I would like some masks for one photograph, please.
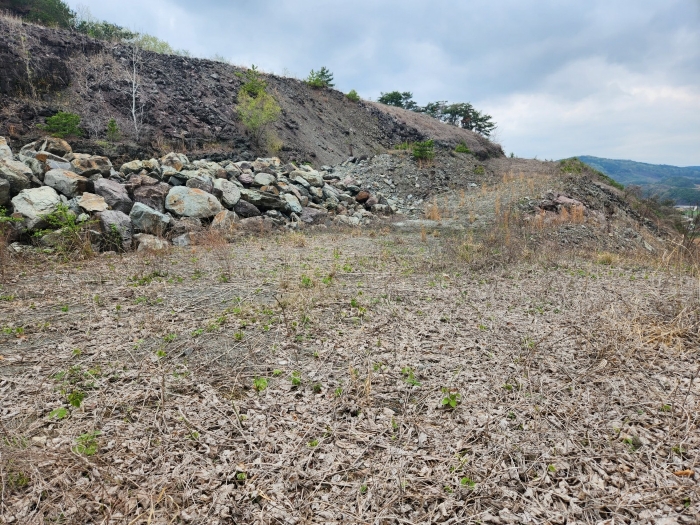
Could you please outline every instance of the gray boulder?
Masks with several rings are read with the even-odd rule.
[[[5,138],[0,136],[0,159],[5,159],[3,158],[11,159],[13,158],[13,154]]]
[[[30,231],[47,226],[44,216],[53,212],[62,201],[57,192],[52,188],[44,185],[43,187],[23,190],[16,196],[11,201],[15,213],[19,213],[24,219],[24,227]]]
[[[160,164],[163,168],[168,167],[177,172],[180,172],[186,165],[190,164],[189,159],[183,154],[171,152],[166,155],[160,159]]]
[[[324,222],[328,217],[328,213],[324,210],[314,208],[304,207],[301,214],[300,219],[303,222],[307,224],[319,224]]]
[[[303,212],[301,204],[299,200],[295,195],[291,193],[287,193],[282,196],[283,200],[285,200],[287,204],[290,211],[299,214]]]
[[[323,187],[325,183],[321,174],[317,171],[313,170],[307,171],[301,169],[291,172],[289,176],[290,180],[297,181],[301,179],[305,180],[309,185],[317,187]]]
[[[224,206],[230,209],[234,207],[237,204],[241,197],[240,189],[233,183],[228,180],[218,178],[214,180],[214,188],[222,193],[221,201]]]
[[[134,241],[136,245],[136,251],[139,252],[147,251],[154,252],[159,252],[167,250],[170,246],[170,244],[167,240],[145,233],[141,233],[134,235]]]
[[[206,175],[200,175],[188,179],[185,185],[189,188],[196,188],[209,193],[213,193],[214,186],[210,177]]]
[[[286,211],[288,207],[286,201],[280,198],[280,196],[265,192],[259,192],[254,190],[244,189],[241,192],[241,199],[246,201],[254,205],[259,209],[264,210],[269,210],[273,209],[275,210]]]
[[[105,201],[113,210],[128,214],[132,207],[133,203],[128,194],[126,188],[117,182],[109,179],[100,179],[94,182],[94,188],[95,194],[103,197]]]
[[[87,212],[93,213],[107,211],[108,205],[103,197],[101,196],[90,193],[83,193],[81,197],[77,199],[77,203],[79,207]]]
[[[110,210],[98,214],[98,216],[105,246],[110,249],[120,249],[127,250],[131,248],[133,233],[132,223],[129,216],[119,211]]]
[[[242,199],[233,206],[233,211],[239,216],[243,218],[247,218],[256,217],[261,215],[261,211],[254,205]]]
[[[262,172],[257,172],[254,178],[254,184],[258,186],[270,186],[276,183],[277,181],[276,177],[270,174]]]
[[[16,195],[23,190],[30,188],[31,181],[33,174],[30,168],[24,163],[10,159],[5,158],[0,160],[0,179],[4,179],[9,183],[11,195]]]
[[[75,153],[69,154],[67,160],[69,160],[71,165],[71,170],[80,175],[87,177],[100,174],[105,177],[109,177],[112,169],[112,163],[107,157],[85,154]]]
[[[65,140],[54,137],[47,137],[28,144],[21,148],[20,155],[33,156],[34,153],[41,152],[46,152],[60,157],[64,157],[72,152],[72,148]]]
[[[171,217],[159,212],[152,208],[140,202],[136,202],[133,206],[129,215],[134,230],[138,232],[142,232],[155,235],[163,235],[170,225],[171,221]]]
[[[212,195],[199,189],[180,186],[171,188],[165,200],[165,208],[176,215],[188,217],[207,218],[212,217],[224,209],[216,198]]]
[[[139,202],[162,213],[165,211],[165,201],[167,196],[171,189],[169,185],[165,183],[158,183],[158,184],[146,186],[141,186],[135,189],[133,193],[135,202]]]
[[[4,179],[0,179],[0,207],[6,208],[10,203],[11,196],[10,191],[10,185],[8,181]]]
[[[213,220],[211,226],[213,228],[221,231],[224,233],[232,233],[236,228],[236,224],[237,216],[235,213],[228,210],[223,210],[216,215]]]
[[[77,196],[94,188],[94,183],[90,189],[90,181],[86,178],[70,171],[58,169],[54,169],[47,172],[44,177],[44,183],[48,186],[54,188],[55,190],[69,198]]]

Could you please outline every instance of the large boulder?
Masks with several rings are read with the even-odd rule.
[[[99,179],[94,182],[94,188],[95,194],[102,196],[107,204],[114,210],[127,214],[129,213],[132,207],[133,203],[128,194],[126,188],[117,182],[109,179]]]
[[[307,224],[319,224],[325,222],[328,217],[328,213],[324,210],[313,208],[308,207],[304,207],[301,214],[300,219],[303,222]]]
[[[6,158],[11,159],[13,158],[13,154],[11,149],[7,143],[6,139],[5,138],[0,136],[0,159]]]
[[[47,137],[28,144],[21,148],[20,155],[35,156],[31,153],[42,152],[46,152],[60,157],[64,157],[72,152],[72,148],[65,140],[54,137]]]
[[[10,189],[10,185],[8,181],[4,179],[0,179],[0,207],[6,208],[10,203],[11,196]]]
[[[82,194],[82,195],[77,201],[78,206],[84,210],[89,213],[94,213],[107,211],[108,207],[109,207],[104,198],[101,196],[86,192]]]
[[[162,213],[165,211],[165,204],[166,198],[171,189],[171,187],[166,183],[159,183],[154,185],[142,186],[135,189],[133,193],[135,202],[139,202]]]
[[[90,181],[86,178],[70,171],[59,169],[54,169],[47,172],[44,177],[44,183],[48,186],[53,188],[68,198],[72,198],[94,188],[94,184],[90,185]]]
[[[217,214],[214,218],[212,222],[211,227],[215,229],[223,232],[224,234],[231,233],[236,230],[236,224],[237,216],[235,213],[228,210],[223,210]]]
[[[67,160],[69,160],[73,171],[79,175],[86,177],[99,174],[105,177],[109,177],[112,169],[112,163],[107,157],[85,154],[73,153],[68,156]]]
[[[30,187],[33,174],[31,169],[25,163],[9,159],[0,159],[0,178],[5,180],[9,183],[11,195],[16,195],[22,191]]]
[[[211,178],[207,175],[198,175],[187,180],[185,185],[189,188],[196,188],[208,193],[213,193],[214,186]]]
[[[255,174],[254,180],[254,184],[258,186],[271,186],[277,182],[277,178],[273,175],[267,173],[259,172]]]
[[[136,202],[132,208],[129,217],[131,218],[133,229],[136,231],[156,235],[163,235],[170,225],[171,221],[171,217],[165,214],[161,213],[150,207],[140,202]]]
[[[43,187],[23,190],[11,200],[14,212],[21,215],[24,220],[24,227],[30,231],[47,226],[44,217],[49,214],[55,211],[62,201],[58,193],[52,188],[44,185]]]
[[[151,159],[149,160],[136,160],[123,164],[120,168],[120,172],[125,175],[135,173],[137,174],[143,171],[160,175],[161,171],[160,164],[156,159]]]
[[[234,207],[237,204],[241,197],[240,189],[233,183],[226,179],[216,178],[213,184],[215,189],[221,192],[221,201],[224,206],[230,209]]]
[[[162,167],[164,172],[166,167],[170,168],[176,172],[180,172],[185,166],[190,164],[189,160],[184,154],[171,152],[166,155],[160,159],[160,163]]]
[[[299,214],[303,212],[302,207],[300,202],[298,198],[294,194],[290,193],[285,193],[282,197],[286,202],[290,211]]]
[[[133,237],[133,230],[131,220],[129,216],[119,211],[111,210],[97,214],[98,216],[105,246],[109,249],[121,249],[125,250],[130,249]]]
[[[241,198],[257,207],[258,209],[265,210],[274,210],[285,211],[288,209],[287,202],[279,197],[278,195],[266,192],[259,192],[254,190],[244,189],[241,192]]]
[[[254,205],[242,199],[241,199],[232,208],[235,213],[239,216],[243,218],[247,218],[256,217],[262,215],[260,210]]]
[[[301,179],[305,180],[309,185],[317,187],[323,187],[325,183],[322,176],[319,172],[314,170],[306,171],[300,169],[291,172],[289,176],[290,180],[297,181]]]
[[[165,208],[169,211],[179,216],[203,218],[207,218],[212,217],[224,209],[216,198],[212,195],[199,189],[181,186],[171,188],[165,201]]]

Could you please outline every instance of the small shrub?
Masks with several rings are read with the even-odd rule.
[[[464,153],[471,154],[472,152],[466,145],[463,141],[455,147],[455,152],[460,153]]]
[[[322,67],[319,71],[315,71],[312,69],[310,73],[305,82],[310,86],[317,89],[334,87],[333,80],[333,75],[326,67]]]
[[[256,377],[258,378],[254,378],[254,389],[259,392],[260,392],[266,389],[268,385],[268,382],[266,378],[262,377]]]
[[[241,91],[238,96],[238,104],[236,108],[239,118],[250,134],[256,144],[260,145],[264,137],[269,126],[278,120],[281,113],[281,108],[272,95],[263,91],[254,96],[250,95],[247,91]]]
[[[422,142],[416,142],[413,146],[413,158],[420,161],[427,160],[431,160],[435,157],[434,144],[434,140],[430,140]]]
[[[352,89],[349,93],[346,94],[346,98],[351,101],[354,102],[359,102],[360,98],[356,90]]]
[[[79,436],[76,440],[77,444],[72,449],[75,453],[87,456],[92,456],[97,452],[98,446],[97,437],[102,433],[99,431],[93,431]]]
[[[113,118],[108,121],[106,132],[107,138],[110,142],[115,142],[119,140],[121,135],[116,120]]]
[[[57,114],[46,119],[46,124],[38,126],[45,131],[56,137],[63,138],[69,136],[81,137],[83,133],[79,127],[81,119],[78,115],[66,112],[58,112]]]
[[[235,74],[245,82],[241,87],[241,91],[245,93],[251,97],[256,98],[261,94],[265,92],[267,86],[267,82],[262,77],[257,67],[254,64],[243,73],[239,72]]]
[[[454,409],[461,401],[461,394],[458,392],[454,392],[447,388],[441,388],[444,396],[441,402],[441,405],[446,408]]]

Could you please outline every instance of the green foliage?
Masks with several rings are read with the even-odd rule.
[[[119,42],[130,41],[136,38],[138,34],[115,24],[104,21],[98,21],[91,18],[87,19],[76,20],[73,27],[78,32],[94,38],[114,42]]]
[[[269,125],[277,121],[281,113],[281,109],[273,96],[263,91],[254,97],[245,91],[238,93],[238,104],[236,108],[239,118],[250,134],[256,144],[260,145]]]
[[[98,446],[97,437],[102,433],[99,431],[94,431],[80,435],[76,440],[77,444],[72,449],[75,453],[87,456],[92,456],[97,452]]]
[[[333,80],[333,75],[326,67],[322,67],[319,71],[315,71],[312,69],[310,73],[305,82],[310,86],[317,89],[324,88],[330,88],[334,87]]]
[[[262,77],[257,67],[254,64],[243,73],[239,72],[235,74],[240,78],[244,80],[244,84],[241,86],[240,90],[253,98],[257,98],[261,94],[265,92],[268,83]]]
[[[50,412],[49,415],[50,418],[59,420],[63,419],[68,416],[69,413],[67,409],[63,407],[62,407],[55,409]]]
[[[8,5],[11,12],[20,16],[29,21],[38,23],[43,25],[55,27],[70,28],[75,17],[75,13],[71,10],[67,4],[60,0],[9,0]]]
[[[305,288],[310,288],[313,286],[313,282],[311,278],[304,274],[301,277],[301,286]]]
[[[435,157],[434,146],[434,141],[432,140],[421,142],[416,142],[413,146],[413,152],[412,152],[414,159],[419,160],[430,160]]]
[[[410,92],[405,92],[393,91],[388,93],[380,93],[380,97],[378,98],[378,102],[388,105],[410,110],[416,110],[419,106],[412,100],[413,94]]]
[[[79,390],[75,390],[67,395],[67,399],[70,405],[79,408],[81,405],[86,395],[85,393]]]
[[[582,174],[588,171],[592,172],[612,186],[617,188],[623,191],[624,186],[607,175],[575,157],[567,159],[563,159],[559,163],[560,170],[564,173],[577,174]]]
[[[444,395],[443,399],[441,401],[441,405],[446,408],[454,409],[461,401],[461,394],[458,392],[454,392],[447,388],[441,388]]]
[[[115,119],[111,118],[108,123],[106,131],[107,139],[111,142],[115,142],[119,140],[121,135],[120,136],[120,131],[117,123]]]
[[[401,372],[404,377],[405,382],[412,386],[419,386],[420,382],[415,378],[415,374],[414,370],[410,367],[404,367]]]
[[[455,147],[455,152],[460,153],[464,153],[471,154],[472,152],[466,145],[463,141]]]
[[[359,102],[360,98],[356,90],[352,89],[349,93],[346,94],[346,98],[351,101],[354,102]]]
[[[319,440],[317,439],[312,439],[308,444],[308,446],[312,448],[318,446],[319,442]]]
[[[69,136],[81,137],[83,133],[79,127],[81,119],[78,115],[72,113],[60,111],[55,115],[46,119],[46,125],[39,125],[39,128],[50,133],[52,135],[56,137],[63,138]]]
[[[254,383],[254,389],[259,392],[260,392],[266,389],[268,385],[268,382],[266,378],[262,377],[255,377],[254,380],[253,385]]]
[[[291,382],[293,387],[297,387],[301,385],[302,381],[300,372],[294,370],[291,374]]]
[[[464,477],[460,479],[460,483],[463,487],[464,486],[471,488],[474,488],[476,484],[474,481],[467,477]]]

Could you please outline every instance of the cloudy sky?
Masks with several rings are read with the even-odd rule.
[[[305,78],[310,70],[325,66],[334,73],[336,88],[346,92],[355,88],[363,98],[376,99],[382,91],[411,91],[419,105],[435,100],[466,101],[492,115],[498,126],[496,137],[507,153],[543,159],[558,159],[579,154],[679,165],[700,165],[700,0],[431,0],[359,0],[349,1],[313,0],[67,0],[72,7],[86,6],[94,17],[154,35],[199,57],[222,56],[239,65],[255,64],[264,71]]]

